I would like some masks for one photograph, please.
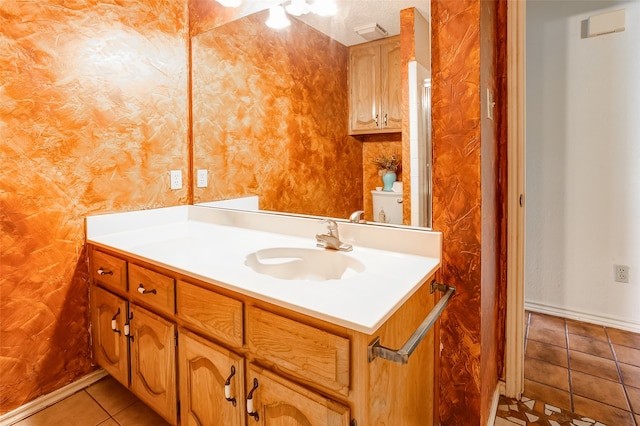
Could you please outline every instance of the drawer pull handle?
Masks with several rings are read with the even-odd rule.
[[[375,121],[376,126],[378,129],[379,125],[378,118],[378,114],[376,114],[374,119]]]
[[[119,307],[117,311],[115,314],[112,318],[111,323],[111,329],[119,335],[121,334],[121,331],[117,329],[117,318],[119,314],[120,316],[120,309]]]
[[[150,290],[146,290],[143,285],[144,284],[140,283],[138,288],[137,289],[138,292],[142,294],[155,294],[157,293],[155,289]]]
[[[384,127],[388,127],[388,115],[386,112],[384,115]]]
[[[246,402],[247,410],[248,415],[252,417],[257,421],[259,421],[259,416],[258,412],[254,411],[253,404],[253,394],[256,389],[257,389],[258,385],[258,381],[255,377],[253,381],[253,386],[248,395],[247,398]]]
[[[97,274],[102,276],[105,275],[113,275],[113,271],[107,270],[106,270],[102,267],[101,267],[97,270]]]
[[[231,397],[231,381],[232,377],[236,374],[236,370],[234,366],[231,366],[231,373],[228,377],[225,382],[225,399],[233,404],[234,408],[237,405],[235,397]]]

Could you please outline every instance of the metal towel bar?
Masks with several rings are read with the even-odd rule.
[[[455,287],[442,284],[431,281],[431,288],[432,292],[436,290],[443,291],[444,294],[429,313],[420,325],[401,348],[397,350],[390,349],[385,347],[380,344],[380,337],[376,337],[368,346],[368,361],[371,362],[378,357],[398,363],[407,364],[410,356],[441,314],[456,291]]]

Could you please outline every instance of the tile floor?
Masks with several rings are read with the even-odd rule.
[[[150,426],[169,426],[166,422],[153,411],[140,401],[122,385],[109,375],[94,384],[41,411],[12,425],[15,426]]]
[[[579,425],[640,426],[640,334],[536,313],[526,312],[525,385],[524,396],[531,401],[528,408],[514,401],[501,400],[496,425]],[[543,416],[535,420],[521,412],[530,409],[538,414],[543,411],[555,415],[553,422]]]

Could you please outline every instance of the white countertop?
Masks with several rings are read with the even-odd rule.
[[[87,242],[155,263],[170,270],[188,275],[200,280],[298,312],[371,335],[436,271],[440,264],[441,233],[406,227],[392,227],[338,222],[341,240],[353,245],[353,251],[340,253],[355,259],[365,265],[364,271],[341,279],[321,281],[280,279],[256,272],[244,264],[247,256],[261,249],[285,247],[315,249],[315,233],[326,233],[326,225],[318,223],[318,219],[258,212],[237,211],[195,206],[181,206],[159,209],[87,217]]]

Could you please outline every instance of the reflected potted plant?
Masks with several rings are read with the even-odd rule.
[[[395,153],[389,154],[391,155],[384,154],[375,158],[373,161],[378,169],[378,174],[382,177],[383,185],[383,191],[393,191],[393,184],[396,180],[398,172],[401,166],[399,156]]]

